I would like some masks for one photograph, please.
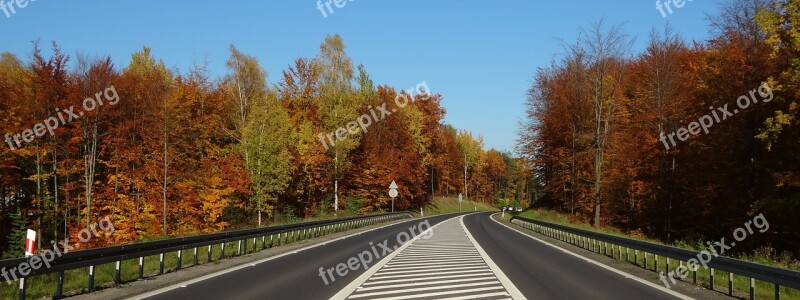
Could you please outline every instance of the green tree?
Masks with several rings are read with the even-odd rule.
[[[288,149],[295,143],[289,138],[293,135],[289,125],[289,116],[286,110],[282,107],[273,93],[268,93],[267,97],[257,100],[252,107],[249,120],[243,130],[243,150],[250,155],[250,159],[246,161],[246,166],[251,175],[253,197],[250,206],[258,213],[258,225],[262,224],[262,211],[272,214],[277,203],[278,197],[287,187],[293,171],[292,156]]]

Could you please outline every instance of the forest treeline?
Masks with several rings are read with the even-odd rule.
[[[51,56],[45,57],[36,42],[27,62],[5,52],[0,59],[0,104],[2,133],[12,137],[71,107],[82,108],[84,100],[113,87],[119,97],[115,104],[102,106],[24,144],[20,149],[12,141],[0,147],[0,235],[5,257],[20,256],[25,228],[37,229],[40,242],[68,238],[76,244],[79,231],[108,216],[116,229],[112,236],[101,236],[74,246],[78,249],[261,225],[298,218],[330,216],[334,211],[334,200],[338,194],[339,212],[366,213],[390,210],[387,186],[394,179],[400,187],[396,205],[397,210],[417,210],[435,196],[457,195],[464,192],[466,162],[468,199],[486,202],[528,202],[532,180],[525,164],[508,153],[484,149],[482,138],[443,123],[445,112],[439,94],[416,94],[373,83],[364,66],[354,66],[339,35],[327,36],[315,58],[298,58],[280,74],[276,84],[268,85],[267,72],[256,59],[231,46],[225,77],[212,79],[203,64],[183,73],[169,68],[146,47],[131,56],[130,65],[118,70],[110,58],[69,57],[53,42]],[[385,104],[395,108],[399,92],[412,101],[364,129],[347,127],[349,123]],[[348,128],[347,138],[325,145],[320,138],[340,128]]]
[[[706,242],[725,237],[730,241],[735,229],[742,227],[755,215],[762,213],[770,225],[768,232],[754,235],[730,251],[743,252],[764,246],[800,255],[800,121],[798,114],[800,87],[800,1],[736,0],[723,3],[719,14],[709,17],[711,37],[708,41],[688,43],[668,27],[653,30],[642,53],[632,53],[633,38],[620,26],[609,26],[599,23],[582,30],[577,42],[565,44],[563,52],[549,67],[538,69],[527,102],[527,116],[521,127],[518,151],[534,165],[534,175],[547,193],[539,205],[568,213],[579,221],[618,227],[626,231],[671,242],[682,241],[701,248],[707,247]],[[706,115],[715,118],[707,133],[694,124]]]

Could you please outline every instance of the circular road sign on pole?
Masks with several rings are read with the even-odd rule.
[[[392,199],[392,204],[391,211],[394,212],[394,201],[397,196],[398,196],[398,192],[397,189],[398,187],[395,181],[393,180],[390,185],[389,190],[389,195]]]

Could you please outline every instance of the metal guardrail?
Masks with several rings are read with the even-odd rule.
[[[16,276],[21,279],[39,275],[58,273],[53,299],[63,298],[64,271],[83,268],[88,268],[88,290],[93,292],[95,283],[94,276],[95,266],[116,262],[114,283],[118,286],[121,282],[121,261],[139,259],[138,279],[144,279],[144,257],[159,255],[159,275],[164,274],[164,253],[177,252],[177,261],[176,270],[181,269],[183,251],[191,248],[194,252],[194,265],[198,265],[197,257],[198,249],[207,246],[207,262],[212,262],[212,246],[219,244],[220,254],[219,259],[225,259],[225,243],[238,242],[237,250],[235,256],[247,253],[247,245],[250,238],[254,247],[253,252],[270,248],[293,241],[301,240],[393,220],[412,217],[410,211],[316,221],[202,235],[148,242],[100,248],[64,253],[52,260],[47,268],[41,266],[45,255],[39,255],[23,258],[0,260],[0,270],[9,270],[25,264],[32,266],[36,260],[41,268],[33,268],[24,276]],[[18,293],[20,300],[25,299],[25,283],[22,279]],[[261,247],[257,247],[259,237],[261,241]],[[241,241],[245,241],[243,250]]]
[[[644,252],[644,268],[648,270],[648,254],[654,254],[654,271],[658,273],[658,256],[666,257],[666,272],[670,271],[670,259],[676,260],[682,265],[691,260],[698,262],[698,258],[703,254],[699,252],[641,241],[584,230],[561,225],[517,216],[513,216],[510,221],[522,227],[592,251],[608,255],[608,244],[611,244],[611,257],[614,258],[615,251],[617,251],[616,259],[622,259],[622,247],[625,247],[626,261],[630,262],[630,249],[634,250],[634,262],[638,262],[638,251]],[[750,300],[755,298],[755,280],[765,281],[775,285],[775,299],[780,299],[780,287],[784,286],[800,290],[800,272],[768,266],[721,256],[710,255],[706,251],[707,259],[706,266],[708,266],[710,278],[710,288],[714,290],[714,276],[715,270],[728,272],[728,294],[733,296],[733,274],[750,277]],[[692,272],[693,284],[697,283],[697,268],[688,268],[687,270]]]

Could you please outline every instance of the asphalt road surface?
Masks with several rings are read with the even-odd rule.
[[[398,223],[259,263],[234,271],[209,277],[203,280],[176,285],[137,297],[148,299],[296,299],[382,299],[652,299],[679,299],[675,295],[591,263],[526,236],[492,220],[489,213],[478,213],[464,216],[437,216]],[[421,234],[431,227],[433,233]]]

